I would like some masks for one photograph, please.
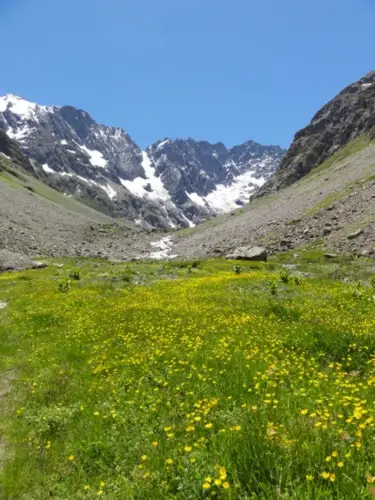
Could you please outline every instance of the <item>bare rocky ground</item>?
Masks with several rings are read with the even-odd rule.
[[[375,255],[375,145],[370,145],[363,150],[321,171],[312,172],[295,184],[270,196],[253,200],[245,209],[206,223],[191,231],[181,231],[175,235],[173,253],[185,258],[196,258],[215,255],[225,255],[233,251],[236,247],[246,245],[263,245],[272,253],[289,250],[305,245],[322,247],[336,251],[358,254]]]
[[[171,240],[166,253],[161,251],[160,259],[168,253],[182,259],[224,256],[243,245],[263,245],[271,253],[294,249],[304,245],[315,246],[320,245],[328,250],[358,254],[375,255],[374,239],[375,235],[375,145],[369,145],[365,149],[334,164],[326,169],[314,171],[293,185],[269,196],[255,199],[246,208],[209,221],[193,229],[176,232],[145,232],[96,212],[81,214],[74,213],[61,206],[0,181],[0,249],[4,248],[31,256],[91,256],[120,260],[148,257],[158,249],[153,243],[167,238]],[[357,236],[349,236],[359,230],[363,230]]]
[[[150,241],[154,241],[161,238],[151,233],[146,233],[130,228],[125,224],[93,211],[91,216],[74,213],[61,206],[24,191],[0,181],[0,250],[5,249],[15,252],[20,252],[31,257],[42,256],[91,256],[124,259],[131,258],[143,253]]]

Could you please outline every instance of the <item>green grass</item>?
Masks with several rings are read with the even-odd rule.
[[[0,312],[0,372],[15,374],[12,393],[1,401],[1,442],[6,442],[8,459],[1,474],[0,497],[7,499],[96,499],[205,499],[365,499],[375,483],[375,355],[375,310],[372,263],[343,256],[328,263],[319,250],[306,249],[296,258],[287,253],[266,263],[232,262],[219,260],[157,263],[147,262],[113,265],[105,261],[65,259],[63,269],[51,264],[48,269],[0,275],[0,301],[8,301],[8,307]],[[59,283],[80,269],[80,280],[71,279],[68,293],[59,292]],[[364,285],[344,282],[343,278],[357,279],[364,276]],[[304,270],[310,274],[300,282],[292,276]],[[281,264],[293,263],[296,268],[280,273]],[[234,263],[242,267],[240,274],[234,273]]]
[[[368,135],[363,135],[351,141],[345,146],[336,152],[320,165],[316,167],[308,174],[303,178],[303,181],[307,181],[317,174],[329,168],[335,164],[342,161],[351,156],[362,151],[369,145],[374,143]]]

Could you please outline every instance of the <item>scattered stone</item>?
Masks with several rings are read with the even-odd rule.
[[[369,257],[370,255],[370,251],[368,249],[364,249],[364,250],[360,252],[359,256],[364,257]]]
[[[241,260],[258,261],[262,261],[267,262],[267,252],[265,248],[261,247],[240,247],[235,249],[233,253],[227,255],[226,260]]]
[[[46,263],[39,261],[34,261],[33,264],[34,264],[32,268],[33,269],[42,269],[48,267]]]
[[[326,253],[325,252],[324,257],[329,259],[333,259],[339,257],[336,254],[332,253]]]
[[[332,232],[332,228],[330,227],[325,227],[323,230],[323,235],[328,235]]]
[[[348,235],[347,237],[349,240],[354,239],[361,235],[362,233],[363,235],[364,229],[362,228]]]
[[[0,310],[4,309],[9,305],[5,302],[1,302],[0,300]]]

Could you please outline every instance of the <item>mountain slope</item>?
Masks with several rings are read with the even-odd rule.
[[[40,106],[13,95],[8,95],[0,98],[0,128],[11,138],[16,139],[24,152],[31,160],[35,171],[46,183],[62,192],[112,216],[126,217],[144,227],[174,228],[192,226],[206,218],[225,212],[246,203],[257,186],[261,185],[278,167],[284,152],[281,148],[262,146],[251,141],[228,150],[222,143],[213,145],[202,141],[165,139],[142,151],[122,129],[97,124],[86,112],[69,106],[57,107]]]
[[[199,258],[211,256],[224,256],[232,252],[236,247],[250,245],[265,246],[271,254],[305,247],[333,251],[338,251],[360,255],[375,255],[375,141],[368,140],[359,151],[353,152],[352,143],[348,144],[325,168],[317,169],[295,183],[274,193],[254,198],[246,207],[206,222],[195,228],[181,231],[173,235],[170,253],[181,258]]]
[[[58,256],[62,255],[79,256],[106,256],[110,258],[128,258],[138,255],[147,244],[148,239],[155,240],[155,235],[141,231],[131,222],[114,220],[114,219],[56,191],[44,183],[28,159],[19,148],[16,142],[0,131],[0,248],[23,253],[32,256]]]
[[[297,133],[291,146],[284,158],[279,170],[267,181],[259,191],[258,195],[263,195],[287,186],[297,181],[338,151],[352,140],[365,134],[375,138],[375,72],[371,72],[357,82],[347,87],[317,113],[308,126]]]
[[[241,209],[203,224],[193,230],[183,231],[176,235],[170,245],[170,252],[184,258],[189,257],[193,258],[216,255],[225,255],[241,245],[263,245],[272,253],[306,247],[336,250],[362,255],[375,255],[375,71],[345,89],[316,114],[308,127],[298,132],[292,145],[282,161],[281,167],[255,194],[248,205]]]

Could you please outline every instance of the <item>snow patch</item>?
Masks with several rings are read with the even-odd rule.
[[[186,194],[193,203],[197,205],[202,207],[207,208],[207,203],[204,201],[206,200],[196,193],[189,193],[185,191]]]
[[[142,166],[144,170],[146,178],[138,177],[131,181],[119,179],[122,185],[128,189],[131,193],[139,197],[160,201],[168,201],[172,203],[168,192],[164,186],[162,180],[156,176],[155,168],[152,166],[150,158],[146,152],[142,152]],[[150,192],[145,189],[146,184],[150,184],[152,192]]]
[[[363,89],[364,88],[368,88],[372,86],[374,84],[372,83],[366,83],[362,84]]]
[[[42,169],[47,173],[56,173],[53,169],[49,167],[47,163],[43,165],[42,164]]]
[[[21,129],[16,129],[10,130],[9,128],[6,132],[9,138],[10,138],[17,141],[23,141],[25,137],[27,137],[30,133],[32,129],[26,125]]]
[[[106,168],[107,166],[107,162],[104,157],[102,153],[96,150],[91,150],[86,147],[87,146],[82,146],[78,145],[86,154],[90,159],[90,163],[94,166],[102,168]]]
[[[164,145],[169,143],[170,141],[170,139],[167,139],[161,142],[157,145],[157,149],[161,149]]]
[[[167,236],[156,242],[151,242],[151,246],[157,250],[149,254],[149,258],[159,260],[177,257],[177,255],[170,255],[174,245],[171,236]]]
[[[108,196],[111,200],[115,197],[117,196],[117,192],[108,184],[106,186],[102,185],[99,186],[106,192]]]
[[[23,118],[27,119],[34,118],[37,113],[53,112],[53,108],[39,105],[35,103],[30,102],[18,96],[9,94],[4,96],[0,97],[0,112],[6,112],[4,111],[9,110],[13,113]]]
[[[60,143],[62,145],[67,145],[68,144],[67,140],[61,140]]]
[[[255,171],[249,171],[238,176],[234,179],[233,183],[227,186],[222,184],[216,186],[216,189],[204,197],[202,197],[196,193],[186,193],[190,200],[197,205],[202,207],[211,209],[218,213],[224,213],[229,212],[237,208],[243,204],[247,204],[256,187],[262,186],[265,181],[265,177],[258,178],[254,177]]]
[[[190,220],[182,213],[181,214],[183,219],[188,223],[189,227],[195,227],[195,224]]]
[[[115,197],[117,196],[117,192],[111,187],[109,183],[106,184],[108,185],[103,185],[93,180],[74,174],[66,172],[61,172],[59,175],[72,177],[75,176],[83,182],[84,182],[92,186],[96,186],[105,191],[105,192],[111,200]]]

